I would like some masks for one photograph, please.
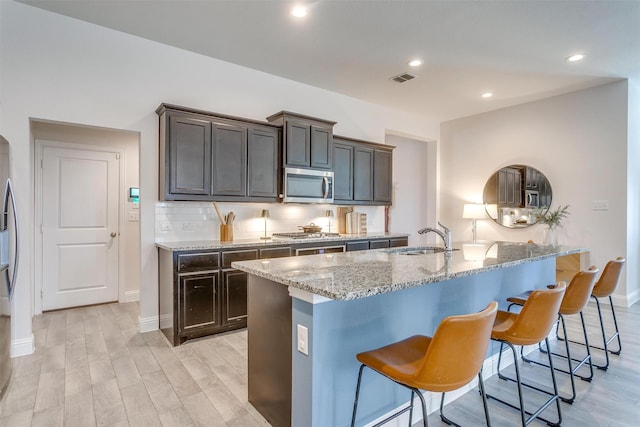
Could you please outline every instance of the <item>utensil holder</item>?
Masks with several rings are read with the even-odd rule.
[[[220,241],[224,242],[228,242],[233,241],[233,225],[231,224],[221,224],[220,227]]]

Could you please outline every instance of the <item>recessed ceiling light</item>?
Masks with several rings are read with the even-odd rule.
[[[290,10],[290,14],[294,16],[294,17],[301,18],[306,16],[308,11],[306,7],[302,5],[296,5]]]
[[[487,99],[493,97],[493,93],[489,92],[488,92],[481,94],[481,97]]]
[[[586,55],[584,54],[575,54],[566,58],[566,61],[569,62],[574,62],[579,61],[584,59]]]
[[[414,59],[408,62],[409,67],[410,66],[413,67],[417,67],[423,64],[423,61],[420,59]]]

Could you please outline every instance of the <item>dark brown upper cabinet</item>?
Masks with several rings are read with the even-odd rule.
[[[163,135],[166,139],[166,143],[161,145],[161,157],[165,158],[164,167],[161,172],[165,179],[161,181],[166,184],[167,193],[178,195],[207,197],[211,192],[211,125],[210,121],[193,118],[180,114],[170,114],[160,119],[170,131]]]
[[[335,135],[333,147],[334,177],[334,204],[390,205],[392,201],[392,154],[393,146],[378,144]]]
[[[353,169],[354,147],[352,144],[342,143],[335,139],[334,140],[333,148],[334,184],[334,201],[338,202],[342,200],[347,201],[353,200]]]
[[[333,147],[333,130],[334,122],[284,111],[282,111],[266,118],[271,123],[281,125],[283,129],[283,166],[288,167],[324,169],[332,169]]]
[[[392,201],[392,151],[388,149],[374,149],[374,183],[373,187],[374,191],[374,201],[381,204],[390,205]]]
[[[226,201],[277,201],[279,177],[279,156],[281,129],[276,125],[175,106],[163,104],[156,110],[160,118],[160,192],[159,196],[161,200]]]

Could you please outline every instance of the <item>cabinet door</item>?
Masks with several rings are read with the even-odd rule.
[[[278,194],[278,148],[279,144],[278,131],[275,129],[257,128],[250,128],[248,138],[248,188],[247,195],[251,197],[265,197],[276,198]]]
[[[353,192],[354,200],[359,201],[373,201],[373,174],[374,154],[372,149],[360,147],[354,147],[354,177]]]
[[[311,150],[310,165],[312,168],[331,169],[332,165],[332,147],[333,143],[332,130],[331,128],[315,126],[310,126],[311,137],[310,144]]]
[[[165,176],[168,181],[168,190],[167,199],[171,199],[170,195],[210,195],[211,189],[211,152],[212,148],[211,133],[211,123],[205,120],[200,120],[177,115],[169,115],[169,127],[168,154],[164,166],[170,170]]]
[[[309,167],[311,162],[310,157],[310,126],[305,123],[292,120],[286,121],[285,140],[284,146],[285,148],[285,157],[284,162],[286,166],[299,167]]]
[[[347,242],[346,245],[346,252],[355,251],[368,250],[369,248],[369,241],[357,241],[355,242]]]
[[[334,180],[334,200],[353,200],[353,154],[354,150],[353,146],[339,143],[334,143],[333,148]]]
[[[246,326],[247,318],[247,273],[237,270],[223,270],[224,296],[225,300],[223,314],[223,323],[229,325],[240,327]]]
[[[208,329],[213,329],[219,326],[221,321],[219,311],[220,307],[219,292],[219,275],[217,271],[215,272],[207,272],[178,275],[179,286],[178,293],[178,329],[181,334],[199,333]]]
[[[390,242],[387,238],[383,240],[371,240],[369,244],[370,249],[389,248],[390,246]]]
[[[247,141],[247,128],[228,123],[219,123],[217,122],[213,124],[213,184],[212,195],[237,196],[246,196]]]
[[[392,198],[392,154],[390,151],[382,150],[375,150],[374,155],[374,201],[391,204]]]

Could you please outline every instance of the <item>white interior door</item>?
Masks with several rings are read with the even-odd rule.
[[[52,147],[44,146],[42,153],[42,292],[42,309],[47,310],[108,302],[118,301],[118,246],[119,154],[112,152]]]

